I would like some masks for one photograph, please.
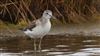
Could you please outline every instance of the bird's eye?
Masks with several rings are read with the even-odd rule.
[[[47,12],[46,14],[48,14]]]

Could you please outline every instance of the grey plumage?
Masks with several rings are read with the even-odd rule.
[[[30,30],[31,32],[33,28],[36,27],[36,21],[33,21],[33,22],[23,29],[23,31]]]

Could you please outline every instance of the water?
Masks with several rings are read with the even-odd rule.
[[[62,36],[64,35],[56,36],[53,35],[49,36],[45,36],[42,41],[42,45],[41,46],[42,50],[41,51],[43,52],[39,53],[38,50],[36,53],[38,54],[35,56],[100,56],[100,37],[96,37],[92,36],[91,37],[87,36]],[[33,44],[34,40],[26,37],[27,38],[23,38],[19,37],[21,38],[17,38],[2,40],[0,40],[0,56],[34,56],[34,54],[35,54],[33,50],[34,50],[34,46]],[[38,45],[38,42],[37,43]]]

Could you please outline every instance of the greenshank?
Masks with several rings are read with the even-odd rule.
[[[41,41],[44,36],[49,32],[51,28],[51,24],[50,19],[52,18],[56,19],[55,18],[52,14],[52,11],[50,10],[45,10],[43,13],[42,17],[38,19],[33,21],[33,22],[23,29],[23,31],[28,37],[29,35],[29,37],[34,39],[34,48],[35,46],[34,50],[36,51],[36,39],[39,38],[40,38],[39,46],[39,50],[41,50]]]

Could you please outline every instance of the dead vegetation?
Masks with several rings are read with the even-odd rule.
[[[55,16],[62,22],[65,23],[75,23],[79,24],[81,23],[90,22],[94,20],[95,20],[95,18],[91,18],[93,15],[98,14],[99,9],[98,8],[100,7],[98,7],[100,4],[99,5],[100,0],[1,0],[0,3],[0,20],[6,23],[7,22],[17,24],[24,24],[28,22],[28,23],[33,20],[40,17],[43,11],[47,9],[49,9],[53,11]]]

